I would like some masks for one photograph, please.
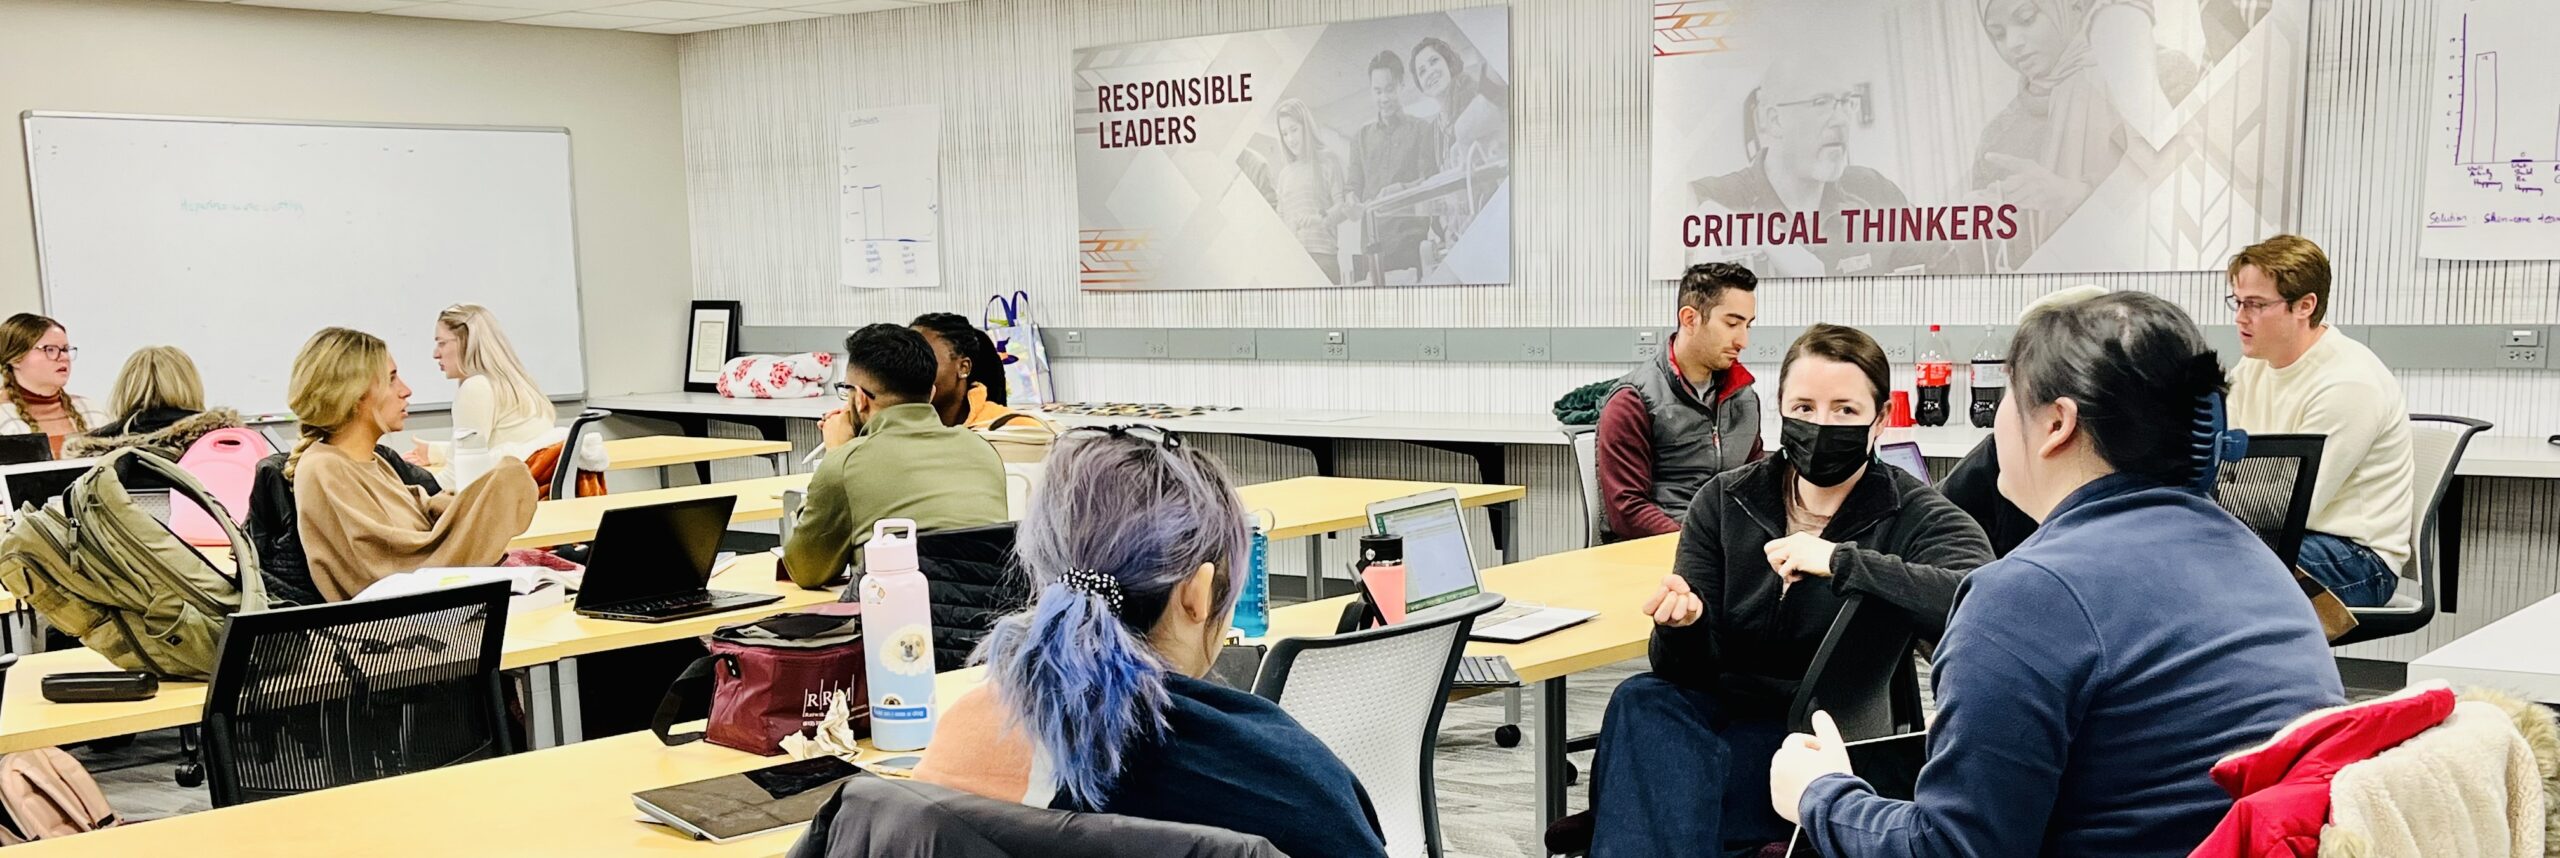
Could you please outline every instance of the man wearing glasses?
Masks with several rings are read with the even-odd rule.
[[[2242,250],[2228,264],[2231,293],[2225,301],[2234,313],[2245,357],[2230,372],[2229,423],[2255,434],[2313,434],[2326,436],[2298,565],[2351,607],[2387,605],[2411,556],[2414,462],[2406,408],[2397,380],[2369,348],[2324,324],[2330,305],[2330,264],[2317,244],[2295,235],[2279,235]]]
[[[923,532],[1002,522],[1008,515],[1003,464],[990,443],[964,427],[945,426],[932,402],[938,367],[936,354],[920,333],[902,325],[872,324],[853,332],[846,340],[847,408],[830,413],[820,421],[824,457],[812,474],[805,499],[784,543],[783,564],[794,583],[815,590],[838,578],[850,564],[860,562],[859,548],[871,538],[874,523],[889,518],[912,519]]]
[[[1775,62],[1743,105],[1744,147],[1752,163],[1737,172],[1696,180],[1691,186],[1705,208],[1726,213],[1784,217],[1800,212],[1817,214],[1823,243],[1766,243],[1762,274],[1784,277],[1918,273],[1937,248],[1927,244],[1852,243],[1853,228],[1840,213],[1844,209],[1900,209],[1909,206],[1908,198],[1894,182],[1872,168],[1852,164],[1849,143],[1850,126],[1868,116],[1867,88],[1855,82],[1851,66],[1815,52],[1797,52]],[[1717,252],[1708,251],[1691,261],[1706,261]]]

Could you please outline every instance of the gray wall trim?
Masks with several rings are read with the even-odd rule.
[[[1045,327],[1042,336],[1052,359],[1195,360],[1517,363],[1624,363],[1657,354],[1666,330],[1604,327],[1506,328],[1146,328]],[[2336,329],[2369,346],[2394,369],[2545,370],[2560,368],[2550,358],[2554,325],[2341,325]],[[831,326],[744,326],[740,346],[748,352],[840,351],[848,329]],[[1775,367],[1804,327],[1761,324],[1753,330],[1743,359],[1747,365]],[[1916,325],[1863,325],[1897,364],[1912,363],[1926,346],[1927,327]],[[1952,360],[1967,361],[1989,340],[2004,344],[2016,332],[2013,325],[1954,326],[1942,332]],[[2232,325],[2205,326],[2206,340],[2230,362],[2239,358],[2239,339]]]

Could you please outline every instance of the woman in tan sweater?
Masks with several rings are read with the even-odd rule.
[[[301,437],[288,457],[283,475],[293,483],[298,529],[315,587],[328,601],[346,601],[380,578],[425,567],[494,565],[501,560],[510,540],[527,528],[538,500],[527,469],[496,467],[458,492],[432,496],[404,483],[373,451],[383,435],[405,427],[409,391],[382,339],[358,331],[333,327],[322,330],[306,343],[294,361],[287,401],[301,422]]]

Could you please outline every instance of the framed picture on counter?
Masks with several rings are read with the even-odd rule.
[[[698,301],[691,302],[684,389],[689,392],[715,392],[725,364],[739,353],[739,340],[741,305],[738,301]]]

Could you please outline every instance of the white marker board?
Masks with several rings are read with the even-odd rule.
[[[352,327],[385,338],[419,409],[449,405],[454,390],[432,361],[434,316],[444,307],[467,300],[491,307],[535,380],[554,398],[585,394],[569,136],[565,129],[366,125],[30,112],[23,119],[46,312],[64,323],[78,352],[72,390],[103,399],[125,358],[140,347],[166,343],[187,350],[205,379],[209,403],[255,415],[283,413],[291,361],[305,339],[324,326]]]

